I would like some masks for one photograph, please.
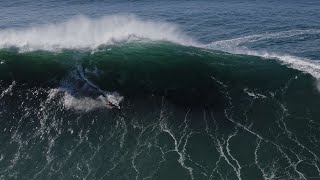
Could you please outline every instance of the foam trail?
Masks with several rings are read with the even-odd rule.
[[[210,46],[213,47],[221,49],[222,48],[230,48],[230,46],[239,46],[243,43],[249,43],[261,41],[265,40],[272,39],[289,38],[299,36],[309,34],[307,35],[320,34],[320,29],[307,29],[305,30],[292,30],[277,32],[271,33],[267,33],[252,35],[242,37],[226,40],[216,41],[211,43]]]
[[[13,88],[16,84],[16,83],[14,80],[10,86],[9,84],[9,87],[0,93],[0,99],[1,99],[7,94],[11,93]]]
[[[289,67],[309,74],[316,78],[319,83],[320,77],[320,65],[319,61],[315,60],[311,60],[306,58],[298,57],[290,55],[275,53],[265,51],[261,51],[251,50],[244,46],[242,44],[247,43],[268,39],[283,38],[301,35],[308,34],[320,34],[320,29],[310,29],[308,30],[296,30],[286,31],[275,33],[269,33],[256,35],[248,36],[232,39],[213,42],[205,46],[205,48],[224,51],[231,53],[237,54],[241,54],[257,56],[269,59],[276,59]],[[320,91],[320,84],[317,84],[318,87]]]
[[[146,39],[154,41],[168,41],[184,45],[190,45],[195,44],[193,40],[182,33],[179,30],[175,25],[168,23],[142,20],[132,15],[114,15],[112,16],[105,16],[97,19],[93,19],[83,16],[77,16],[65,22],[54,24],[50,24],[39,26],[22,29],[4,29],[0,30],[0,48],[5,48],[16,47],[23,51],[44,50],[48,50],[52,51],[64,49],[81,49],[88,48],[93,49],[104,44],[113,44],[119,42],[141,39]]]
[[[247,50],[242,52],[244,53],[243,54],[258,56],[269,59],[276,59],[283,63],[283,64],[287,65],[292,68],[298,70],[302,71],[309,74],[318,79],[320,79],[320,64],[315,61],[313,63],[311,60],[304,58],[288,55],[282,55],[275,53],[263,52]]]

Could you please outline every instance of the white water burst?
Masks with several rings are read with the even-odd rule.
[[[66,109],[71,109],[79,111],[83,111],[87,112],[95,109],[100,108],[106,107],[104,103],[104,102],[101,101],[97,99],[93,99],[88,97],[85,97],[77,98],[73,96],[66,92],[64,94],[63,100],[63,104]]]

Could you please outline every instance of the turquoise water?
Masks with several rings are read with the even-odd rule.
[[[319,16],[320,4],[316,1],[269,1],[265,2],[247,1],[182,1],[92,1],[88,2],[72,1],[43,1],[0,2],[0,179],[206,179],[320,179],[319,141],[320,137],[320,84],[319,43],[320,35]]]

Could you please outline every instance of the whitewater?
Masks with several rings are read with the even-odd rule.
[[[94,19],[83,16],[78,16],[64,22],[60,23],[37,26],[24,29],[8,29],[0,31],[0,48],[5,48],[16,47],[23,51],[45,50],[54,51],[64,49],[94,49],[102,45],[107,45],[124,42],[147,39],[155,41],[170,41],[176,43],[187,45],[193,45],[193,40],[182,34],[175,25],[168,23],[145,20],[140,19],[133,15],[114,15]]]

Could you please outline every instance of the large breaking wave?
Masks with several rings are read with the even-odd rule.
[[[247,36],[233,39],[218,41],[207,44],[202,44],[182,33],[176,25],[164,22],[158,22],[141,19],[133,15],[115,15],[94,19],[83,16],[77,16],[65,22],[37,26],[21,29],[6,29],[0,30],[0,61],[0,77],[2,81],[20,81],[35,84],[51,84],[58,81],[59,90],[64,92],[64,101],[67,108],[72,106],[76,109],[91,110],[83,107],[100,107],[105,103],[98,99],[90,99],[75,96],[76,92],[84,86],[89,86],[99,93],[107,97],[113,93],[106,90],[119,91],[127,95],[142,92],[166,94],[173,89],[179,89],[180,93],[172,93],[181,100],[183,96],[195,97],[189,103],[195,99],[205,99],[210,93],[201,89],[212,89],[204,79],[209,77],[219,82],[226,80],[230,82],[237,81],[253,81],[242,87],[242,90],[247,88],[262,80],[254,77],[266,79],[272,84],[274,79],[278,78],[283,83],[290,77],[285,75],[289,72],[295,72],[284,68],[281,64],[311,75],[316,79],[320,79],[320,65],[315,61],[284,54],[251,50],[242,45],[246,43],[276,38],[285,38],[309,34],[316,34],[320,33],[318,29],[302,30],[296,30]],[[197,79],[187,86],[181,82],[184,78],[189,79],[193,78]],[[197,75],[190,77],[186,73],[190,71]],[[82,80],[82,86],[71,82]],[[167,76],[180,76],[174,81]],[[193,93],[187,89],[192,87],[197,90]],[[95,71],[89,74],[90,78],[86,77],[86,72]],[[261,86],[257,86],[253,89],[265,89]],[[79,72],[79,67],[83,68],[84,72]],[[201,98],[194,94],[204,94]],[[270,85],[272,90],[277,85]],[[145,74],[150,74],[147,80]],[[205,77],[199,77],[205,73]],[[85,104],[91,101],[91,105]],[[248,68],[253,69],[247,72]],[[138,65],[140,69],[135,68]]]
[[[226,178],[240,179],[246,176],[246,168],[251,168],[266,179],[274,177],[296,179],[302,179],[309,174],[313,175],[319,173],[319,109],[320,97],[313,80],[319,77],[319,65],[307,59],[267,52],[253,51],[238,45],[242,42],[282,36],[296,36],[303,31],[288,35],[281,33],[266,37],[262,35],[241,39],[220,41],[209,44],[200,44],[180,32],[176,26],[168,23],[147,21],[131,16],[110,16],[97,19],[78,17],[66,22],[23,29],[12,29],[0,30],[0,107],[0,134],[0,178],[7,179],[22,177],[26,179],[74,178],[89,179],[122,178],[151,179],[172,173],[172,166],[187,178],[202,177],[222,178],[226,174]],[[250,147],[250,152],[244,148],[243,143]],[[118,107],[108,111],[109,106]],[[249,152],[251,158],[245,158]]]
[[[320,34],[320,29],[294,30],[253,35],[232,39],[217,41],[207,44],[202,44],[185,34],[175,25],[167,22],[153,21],[141,19],[133,15],[113,15],[94,19],[84,16],[79,16],[69,19],[68,21],[19,29],[4,29],[0,30],[0,48],[18,48],[20,52],[34,51],[38,50],[55,51],[59,51],[65,49],[85,49],[94,50],[103,45],[111,45],[125,42],[142,41],[163,41],[175,43],[183,45],[224,51],[237,54],[243,54],[262,57],[268,59],[276,59],[292,68],[308,73],[318,79],[320,78],[320,65],[315,60],[311,61],[307,58],[303,58],[290,55],[272,52],[251,50],[242,45],[248,43],[271,39],[287,38],[309,34]]]

